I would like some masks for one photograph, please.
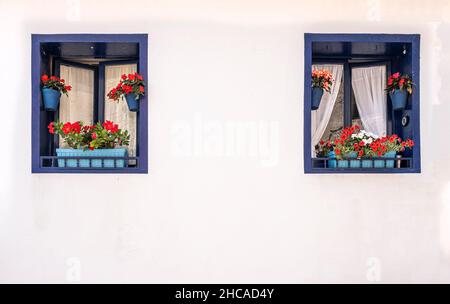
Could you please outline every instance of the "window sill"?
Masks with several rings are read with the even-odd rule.
[[[40,156],[40,168],[33,168],[32,173],[99,173],[103,174],[114,173],[141,173],[145,174],[148,173],[147,168],[143,166],[138,157],[91,157],[80,157],[68,156],[64,157],[52,156]]]

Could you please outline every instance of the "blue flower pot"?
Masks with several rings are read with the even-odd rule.
[[[51,89],[52,88],[42,88],[42,93],[44,105],[45,110],[50,111],[56,111],[58,110],[61,94],[59,91]]]
[[[128,93],[130,94],[126,94],[125,97],[128,107],[131,112],[135,112],[139,111],[139,100],[135,100],[136,96],[134,93]]]
[[[313,89],[312,87],[311,100],[311,106],[312,110],[316,110],[319,108],[320,104],[323,94],[324,93],[322,88],[320,88],[314,87]]]
[[[334,151],[331,151],[328,153],[328,157],[332,159],[335,159],[333,160],[328,160],[328,168],[336,168],[335,152]]]
[[[391,101],[392,101],[393,110],[401,110],[405,108],[406,106],[408,96],[408,92],[405,90],[394,90],[389,93]]]
[[[338,160],[338,167],[341,168],[359,168],[360,166],[360,160],[348,160],[344,159],[342,160]],[[344,158],[356,158],[357,156],[357,152],[352,152],[345,155]]]
[[[112,159],[102,159],[102,157],[125,157],[129,154],[126,148],[102,149],[89,150],[77,149],[60,149],[56,149],[56,153],[58,157],[86,157],[90,159],[69,159],[58,159],[58,167],[79,168],[123,168],[125,165],[125,160],[120,159],[116,160]]]
[[[374,163],[374,167],[377,168],[393,168],[394,166],[395,160],[375,160]],[[392,151],[388,152],[380,158],[395,158],[396,154],[396,152],[395,151]]]

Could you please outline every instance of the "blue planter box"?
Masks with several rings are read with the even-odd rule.
[[[328,154],[329,159],[330,158],[334,160],[328,160],[328,167],[331,168],[336,168],[336,163],[335,156],[336,158],[334,151],[330,151]]]
[[[395,158],[396,154],[395,150],[387,153],[383,156],[377,159],[371,160],[362,160],[362,167],[365,168],[373,168],[371,167],[378,168],[394,168],[394,166],[395,160],[380,160],[383,158]]]
[[[348,168],[350,165],[350,168],[359,168],[360,166],[360,160],[347,160],[343,159],[345,160],[338,160],[338,167],[341,168]],[[353,153],[349,153],[344,157],[351,158],[355,158],[357,157],[357,153],[355,152],[351,152]]]
[[[77,157],[73,159],[58,159],[58,167],[79,168],[121,168],[125,167],[125,160],[120,159],[118,160],[101,158],[104,157],[127,157],[128,153],[127,148],[116,148],[114,149],[103,149],[87,150],[85,151],[81,149],[56,149],[56,153],[58,157]],[[82,157],[87,157],[91,159],[76,159]]]

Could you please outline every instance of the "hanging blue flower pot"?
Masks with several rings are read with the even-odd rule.
[[[42,88],[42,93],[45,111],[56,111],[58,110],[61,94],[59,91],[49,88],[44,88],[46,87]]]
[[[392,91],[389,94],[392,102],[393,110],[401,110],[405,108],[406,106],[408,96],[408,92],[405,90],[397,90],[399,89]]]
[[[125,97],[128,107],[131,112],[138,112],[139,110],[139,100],[135,100],[136,96],[134,93],[128,93],[130,94],[126,94]]]
[[[320,104],[323,94],[323,89],[321,88],[314,87],[312,88],[311,99],[311,106],[312,110],[316,110],[319,108]]]

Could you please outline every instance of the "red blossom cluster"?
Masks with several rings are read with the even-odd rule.
[[[410,139],[403,141],[398,135],[394,134],[390,136],[381,137],[370,144],[370,148],[373,153],[380,157],[390,151],[403,151],[407,148],[412,148],[414,145],[414,141]]]
[[[411,78],[407,75],[402,75],[398,72],[397,72],[389,76],[386,90],[390,92],[394,91],[395,90],[407,90],[411,95],[412,93],[412,86],[413,84]]]
[[[117,86],[111,89],[107,95],[109,99],[116,101],[122,96],[127,94],[134,93],[137,99],[140,95],[144,95],[145,91],[143,79],[141,75],[137,73],[131,74],[123,74],[120,81]]]
[[[111,121],[107,120],[102,124],[103,128],[112,133],[117,133],[119,130],[119,126]]]
[[[346,145],[348,140],[351,139],[351,135],[360,130],[360,126],[356,125],[353,125],[353,126],[345,128],[342,130],[340,136],[334,140],[334,144],[336,147],[334,150],[336,155],[340,155],[342,151],[341,152],[341,147]],[[355,149],[355,144],[357,144],[356,145],[359,151],[359,146],[356,142],[352,144]]]
[[[403,141],[399,136],[395,134],[378,138],[377,138],[361,129],[358,125],[355,125],[350,127],[343,129],[331,143],[329,139],[326,143],[323,139],[316,148],[316,152],[318,155],[327,156],[329,151],[333,150],[338,159],[346,157],[350,154],[357,152],[357,158],[370,157],[380,157],[391,151],[400,152],[404,151],[407,148],[412,148],[414,145],[414,140],[408,139]]]

